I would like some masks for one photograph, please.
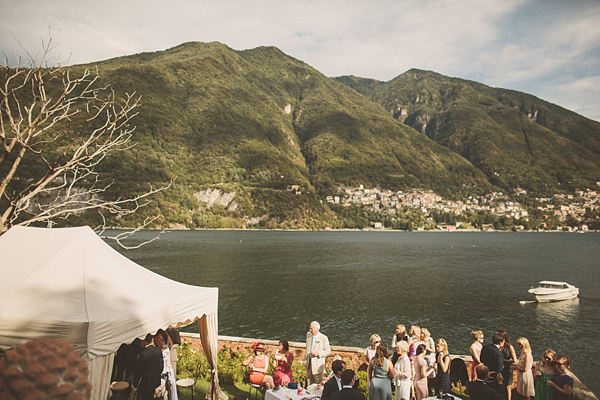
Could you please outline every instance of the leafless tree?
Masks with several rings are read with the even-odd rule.
[[[129,149],[133,146],[132,135],[135,128],[131,123],[140,104],[140,95],[126,94],[120,99],[110,86],[100,86],[98,72],[83,68],[78,71],[62,66],[48,66],[47,58],[51,49],[51,39],[44,47],[39,62],[29,55],[30,63],[26,66],[10,67],[7,56],[0,72],[0,235],[14,225],[26,225],[44,223],[51,225],[61,218],[65,219],[74,214],[97,209],[103,216],[112,215],[118,218],[134,213],[150,202],[149,196],[170,187],[149,187],[144,193],[128,198],[109,198],[106,190],[113,184],[101,178],[97,166],[111,154]],[[20,174],[25,164],[35,164],[35,173]],[[144,226],[151,223],[154,219],[147,219]]]

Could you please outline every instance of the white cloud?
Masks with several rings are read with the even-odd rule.
[[[411,68],[429,69],[447,75],[476,80],[488,84],[529,92],[565,106],[580,97],[585,115],[597,117],[600,101],[593,93],[600,91],[600,86],[594,78],[600,66],[600,2],[593,0],[574,0],[567,2],[556,0],[374,0],[370,2],[351,2],[339,0],[305,0],[297,2],[274,0],[174,0],[168,3],[155,0],[106,0],[99,2],[80,0],[61,0],[50,2],[39,0],[0,0],[0,45],[6,54],[19,53],[19,47],[11,33],[28,49],[39,50],[41,39],[46,39],[50,28],[62,60],[69,58],[70,63],[82,63],[142,52],[163,50],[188,41],[218,41],[238,50],[271,44],[292,56],[306,62],[329,76],[351,74],[383,80],[389,80]],[[575,89],[582,80],[594,86],[584,91]]]

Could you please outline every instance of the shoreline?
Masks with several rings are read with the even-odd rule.
[[[558,233],[573,234],[600,233],[600,230],[574,231],[552,230],[520,230],[516,231],[508,230],[495,230],[463,229],[459,229],[451,231],[447,230],[412,230],[378,229],[374,228],[362,229],[350,229],[346,228],[340,229],[292,229],[274,228],[270,229],[262,228],[203,228],[193,229],[182,227],[175,227],[173,228],[145,228],[138,231],[163,231],[167,233],[171,231],[261,231],[270,232],[274,231],[291,232],[393,232],[416,233],[517,233]],[[131,231],[137,228],[113,227],[108,227],[103,230]]]
[[[279,346],[279,340],[273,340],[236,337],[230,336],[218,335],[218,351],[222,350],[226,345],[233,351],[242,350],[247,353],[250,353],[250,345],[254,342],[260,342],[264,344],[267,349],[274,353]],[[344,346],[339,346],[331,345],[331,354],[327,358],[327,364],[331,365],[331,358],[336,355],[342,356],[347,363],[348,367],[359,371],[363,364],[364,348]],[[575,382],[574,387],[575,398],[581,400],[598,400],[598,398],[579,380],[575,374],[570,372]],[[200,335],[197,333],[180,332],[182,342],[190,342],[196,351],[203,351],[200,340]],[[294,354],[296,360],[302,359],[305,350],[306,344],[302,342],[291,342],[290,340],[289,345]],[[467,366],[467,371],[470,375],[470,365],[472,362],[472,356],[450,354],[451,359],[459,358],[463,360]]]

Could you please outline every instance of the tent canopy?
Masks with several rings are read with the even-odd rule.
[[[121,344],[168,326],[188,324],[204,315],[217,317],[218,289],[187,285],[165,278],[142,267],[123,256],[108,245],[88,227],[50,229],[15,226],[0,237],[0,348],[10,348],[32,339],[47,337],[64,339],[85,350],[90,360],[115,352]]]

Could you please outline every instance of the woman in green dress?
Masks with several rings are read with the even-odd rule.
[[[392,400],[392,396],[391,383],[390,379],[394,379],[396,374],[394,367],[388,357],[387,345],[382,343],[377,346],[375,356],[368,365],[367,376],[367,383],[370,400]]]
[[[548,348],[543,354],[542,359],[537,365],[534,372],[535,384],[535,395],[534,400],[554,400],[554,389],[547,384],[547,381],[551,381],[556,374],[556,352]]]

